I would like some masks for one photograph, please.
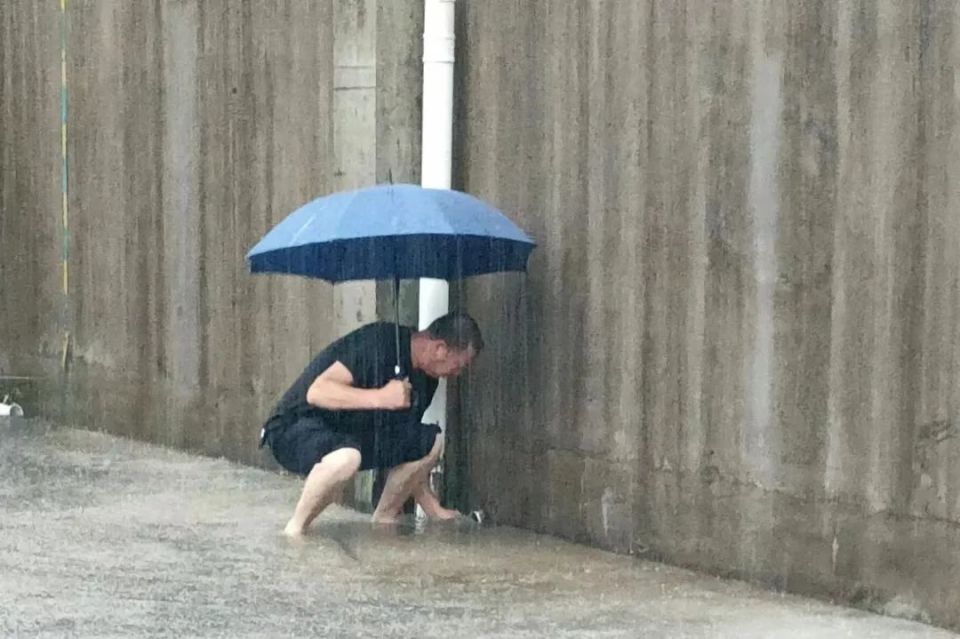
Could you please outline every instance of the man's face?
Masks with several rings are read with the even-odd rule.
[[[433,345],[432,354],[427,374],[435,378],[448,377],[457,377],[472,361],[476,353],[471,345],[466,350],[457,350],[450,347],[443,341],[437,340]]]

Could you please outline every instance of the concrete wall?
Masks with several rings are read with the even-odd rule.
[[[72,0],[66,12],[69,103],[68,295],[62,292],[61,262],[60,43],[60,3],[19,0],[0,5],[0,138],[2,142],[2,200],[0,206],[0,374],[42,375],[48,387],[46,410],[78,424],[255,463],[263,461],[256,447],[256,431],[275,400],[317,349],[338,334],[376,318],[376,296],[371,284],[336,287],[303,279],[248,275],[244,254],[262,234],[294,208],[318,195],[387,178],[416,180],[419,154],[419,53],[422,13],[419,3],[369,0],[220,2],[198,1],[131,3]]]
[[[540,242],[527,275],[479,278],[467,284],[465,296],[489,337],[489,348],[459,390],[461,452],[467,460],[454,484],[470,486],[470,505],[488,507],[498,520],[609,547],[960,627],[960,182],[960,3],[950,0],[676,2],[672,0],[531,2],[462,2],[458,39],[458,185],[509,210]]]

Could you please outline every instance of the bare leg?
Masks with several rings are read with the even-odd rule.
[[[361,460],[359,451],[352,448],[342,448],[330,453],[314,466],[306,480],[303,491],[293,516],[287,524],[284,533],[290,536],[301,536],[311,522],[331,503],[341,494],[344,485],[358,470]]]
[[[397,466],[390,470],[377,507],[373,515],[373,522],[378,523],[393,523],[397,520],[400,510],[405,502],[413,493],[418,484],[425,483],[430,470],[434,467],[439,459],[443,444],[443,434],[438,434],[431,452],[422,459]]]

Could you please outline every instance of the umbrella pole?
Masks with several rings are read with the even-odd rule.
[[[400,294],[400,280],[399,275],[394,275],[394,291],[395,313],[395,335],[396,357],[395,376],[400,379],[401,376],[400,334],[400,302],[399,298]]]

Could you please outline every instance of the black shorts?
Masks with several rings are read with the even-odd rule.
[[[291,423],[271,425],[264,439],[277,462],[287,471],[303,476],[308,475],[314,465],[329,453],[342,448],[353,448],[361,453],[361,470],[388,468],[427,457],[434,445],[440,427],[416,422],[383,425],[359,435],[333,429],[319,419],[304,416]]]

